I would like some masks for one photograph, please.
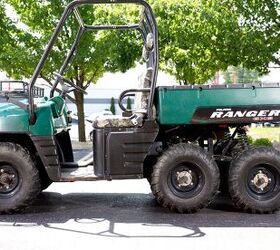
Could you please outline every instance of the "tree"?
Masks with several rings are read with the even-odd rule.
[[[60,0],[38,1],[28,0],[24,1],[18,0],[3,0],[0,4],[0,17],[1,42],[0,69],[6,72],[10,77],[17,78],[30,78],[43,52],[45,45],[54,31],[55,26],[61,15],[65,7],[71,0]],[[77,55],[68,69],[66,76],[76,85],[85,89],[92,83],[96,83],[99,78],[107,71],[115,72],[119,70],[123,72],[132,67],[141,54],[141,52],[138,48],[139,35],[135,32],[121,31],[102,31],[98,32],[87,32],[82,38]],[[78,30],[78,24],[72,16],[63,29],[63,31],[55,45],[50,57],[45,66],[40,76],[44,80],[51,85],[53,84],[54,75],[53,73],[58,71],[67,53],[73,42]],[[91,24],[97,22],[118,24],[131,23],[136,16],[137,8],[122,6],[118,7],[114,6],[114,10],[109,6],[95,7],[89,6],[80,10],[86,23]],[[71,100],[77,105],[79,124],[79,141],[85,141],[84,106],[83,107],[84,96],[81,92],[75,91],[74,96]],[[17,14],[17,18],[25,25],[18,25],[17,20],[13,20],[6,15],[4,5],[5,3],[12,7]]]
[[[254,83],[259,82],[259,74],[257,71],[253,70],[249,70],[245,68],[240,66],[236,67],[230,66],[223,74],[225,81],[226,84],[245,83]]]
[[[132,104],[131,99],[129,96],[127,100],[127,105],[126,109],[128,110],[132,110]]]
[[[241,65],[248,69],[256,70],[263,74],[268,73],[268,63],[273,62],[279,65],[279,34],[280,30],[279,19],[279,12],[280,2],[277,0],[270,0],[266,1],[260,0],[253,1],[245,0],[179,0],[175,1],[171,0],[153,0],[153,6],[156,13],[160,31],[161,57],[161,68],[172,74],[179,80],[181,84],[204,83],[215,75],[218,70],[224,71],[230,66],[236,66]]]
[[[111,98],[110,110],[114,116],[116,114],[115,103],[114,97]]]
[[[280,34],[280,23],[279,18],[280,4],[280,0],[256,0],[252,1],[248,0],[235,0],[234,3],[236,9],[239,14],[240,27],[243,31],[242,41],[240,49],[241,53],[242,64],[245,68],[254,69],[263,74],[268,73],[268,64],[271,62],[279,66],[280,66],[280,42],[279,38]]]
[[[226,69],[230,62],[223,62],[226,60],[231,60],[229,48],[232,46],[236,49],[234,44],[235,34],[238,29],[238,17],[232,9],[232,7],[226,5],[224,0],[222,5],[220,0],[205,1],[195,0],[191,1],[187,0],[179,0],[175,2],[168,0],[155,1],[154,7],[158,17],[161,39],[160,44],[166,44],[161,51],[161,64],[162,68],[176,77],[182,84],[203,83],[215,75],[216,72],[221,69]]]

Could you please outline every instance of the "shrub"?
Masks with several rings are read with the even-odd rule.
[[[253,144],[253,140],[254,141],[252,136],[249,136],[248,134],[247,139],[248,137],[248,142],[249,144]]]
[[[127,101],[127,105],[126,109],[130,111],[132,108],[132,103],[130,97],[128,97]]]
[[[252,145],[257,146],[263,146],[272,147],[273,145],[271,141],[267,138],[261,138],[257,139],[253,141]]]
[[[111,99],[110,111],[112,112],[113,116],[114,115],[116,114],[115,101],[113,96]]]

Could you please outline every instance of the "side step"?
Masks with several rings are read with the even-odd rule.
[[[83,181],[87,181],[104,180],[104,177],[99,177],[95,175],[93,169],[94,169],[92,165],[90,165],[86,167],[72,168],[62,168],[61,171],[61,177],[60,181],[64,182]]]

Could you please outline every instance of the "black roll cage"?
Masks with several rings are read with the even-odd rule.
[[[150,120],[153,116],[153,104],[156,84],[158,72],[159,64],[158,28],[156,20],[151,7],[145,0],[75,0],[66,7],[56,28],[36,68],[30,81],[28,94],[30,123],[32,125],[36,123],[34,99],[32,89],[40,75],[43,68],[58,37],[61,32],[64,25],[69,16],[74,13],[75,16],[79,25],[79,29],[74,42],[64,62],[59,71],[60,76],[64,74],[76,53],[80,41],[84,32],[102,30],[136,30],[140,32],[145,43],[148,34],[152,32],[154,43],[154,45],[147,62],[147,67],[153,68],[153,75],[152,73],[150,92],[148,103],[147,118]],[[138,24],[124,25],[89,25],[85,24],[79,11],[79,7],[86,5],[93,5],[96,4],[135,4],[143,6],[143,13],[140,21]],[[59,78],[56,78],[55,82],[52,88],[50,95],[52,97],[59,82]]]
[[[0,81],[0,96],[3,93],[9,94],[7,93],[11,92],[10,90],[3,90],[3,84],[7,83],[10,84],[22,84],[22,89],[19,90],[23,92],[24,93],[28,93],[29,91],[29,83],[25,81],[19,80],[2,80],[4,81]],[[33,96],[38,97],[44,97],[44,89],[40,87],[34,86],[33,85],[32,92],[31,90]],[[18,91],[16,90],[12,90],[13,93],[13,91]]]

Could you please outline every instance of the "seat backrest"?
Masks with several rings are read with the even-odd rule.
[[[135,96],[135,104],[134,113],[145,113],[147,112],[148,104],[149,92],[137,92]],[[138,88],[141,89],[146,88],[150,88],[152,79],[153,70],[152,68],[148,68],[144,74],[140,77]]]
[[[146,39],[145,43],[143,47],[143,51],[142,56],[145,61],[148,62],[150,57],[150,54],[154,47],[154,38],[152,33],[149,33],[146,38]]]
[[[137,92],[135,96],[135,109],[134,113],[144,113],[144,115],[147,111],[148,103],[149,92]],[[143,49],[143,58],[147,63],[147,65],[150,65],[149,61],[151,53],[154,47],[154,37],[152,33],[148,33],[146,39]],[[139,81],[138,88],[141,89],[146,88],[150,88],[151,86],[153,71],[153,69],[154,68],[150,67],[145,70],[145,72],[139,77]]]

